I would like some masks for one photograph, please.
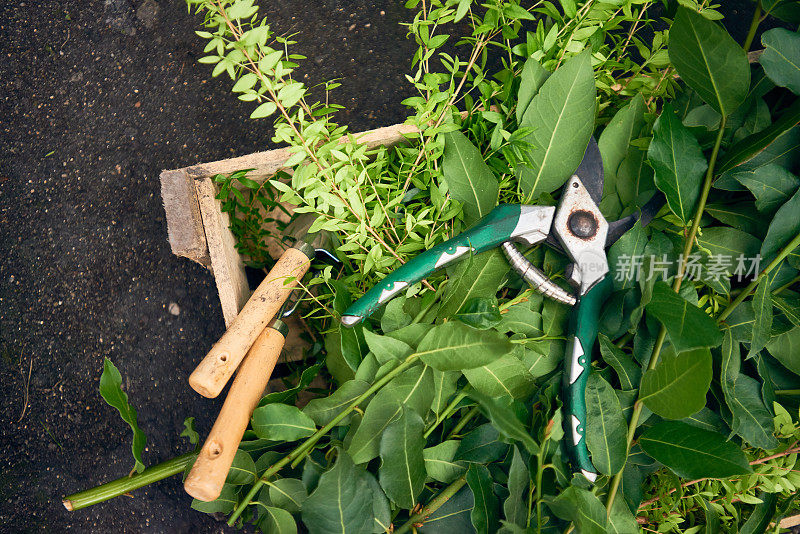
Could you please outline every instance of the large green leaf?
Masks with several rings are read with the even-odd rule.
[[[692,219],[703,181],[703,175],[707,168],[707,163],[699,144],[692,134],[681,122],[670,105],[665,104],[661,114],[653,128],[653,137],[648,150],[648,158],[654,169],[656,186],[664,193],[668,204],[673,213],[686,224]]]
[[[391,360],[401,361],[414,352],[413,348],[407,344],[399,340],[389,336],[383,336],[364,329],[364,338],[371,352],[375,355],[376,359],[382,365]]]
[[[252,426],[259,438],[280,441],[294,441],[311,435],[317,430],[314,421],[295,406],[275,403],[257,408],[252,415]]]
[[[652,298],[646,307],[648,313],[656,318],[666,327],[670,340],[678,352],[701,347],[716,347],[722,342],[722,335],[714,320],[702,310],[679,295],[663,282],[659,281],[654,285]]]
[[[670,60],[683,81],[698,93],[702,99],[722,115],[727,116],[734,112],[745,99],[750,83],[750,69],[746,53],[721,26],[707,19],[696,12],[679,6],[677,15],[671,28],[668,49]]]
[[[508,262],[498,248],[471,257],[459,263],[456,268],[445,289],[442,299],[443,303],[438,313],[439,318],[448,318],[456,314],[471,298],[494,296],[510,269]]]
[[[445,146],[442,162],[442,172],[451,197],[462,203],[465,223],[469,225],[473,223],[493,209],[497,203],[499,188],[497,179],[484,160],[479,150],[459,130],[443,134]]]
[[[226,484],[235,485],[253,484],[258,476],[255,462],[249,454],[243,450],[237,450],[233,461],[226,478]]]
[[[530,432],[518,418],[511,404],[512,401],[508,398],[495,399],[479,394],[475,392],[471,392],[471,396],[478,400],[487,418],[491,423],[507,441],[512,441],[521,443],[530,454],[538,454],[539,450],[538,445],[531,435]]]
[[[476,532],[472,524],[470,515],[474,507],[474,501],[471,489],[465,485],[454,496],[449,499],[439,508],[429,516],[418,530],[422,534],[472,534]]]
[[[239,489],[235,486],[227,484],[222,487],[220,495],[213,501],[201,501],[194,498],[191,504],[191,508],[208,514],[219,513],[228,514],[234,510],[238,503],[238,498],[237,493]]]
[[[725,478],[752,472],[745,454],[737,444],[729,441],[721,434],[705,430],[676,421],[662,421],[649,429],[640,437],[639,444],[646,453],[669,468],[679,476],[687,479],[708,478]]]
[[[450,398],[456,392],[456,384],[461,374],[456,371],[440,371],[434,368],[433,372],[434,386],[434,396],[431,406],[431,410],[438,415],[445,409]]]
[[[793,239],[800,233],[800,199],[800,190],[778,209],[773,218],[761,247],[761,260],[765,266],[774,259],[781,250]],[[800,256],[800,249],[796,249],[790,254],[796,256]]]
[[[426,473],[423,451],[425,441],[422,436],[425,426],[420,416],[415,411],[403,409],[399,417],[386,427],[381,438],[380,449],[381,465],[379,469],[379,482],[385,493],[396,505],[405,509],[411,509],[416,505],[418,497],[424,486]]]
[[[370,383],[360,380],[351,380],[344,383],[329,396],[311,400],[303,409],[303,413],[311,418],[316,425],[321,426],[326,425],[360,396],[369,389]],[[350,417],[348,416],[338,424],[347,424]]]
[[[607,534],[607,516],[605,508],[596,495],[584,489],[574,486],[570,486],[554,498],[545,498],[548,506],[556,516],[567,521],[572,521],[580,534]]]
[[[598,141],[598,145],[602,156],[604,172],[604,184],[603,199],[613,195],[617,197],[621,207],[626,204],[620,197],[621,193],[617,177],[617,172],[620,166],[631,151],[630,142],[638,137],[644,124],[644,116],[645,102],[641,94],[636,94],[627,105],[618,111],[603,131]],[[608,217],[618,216],[619,213],[603,213]],[[628,183],[623,184],[627,189]]]
[[[702,230],[702,235],[697,236],[697,242],[700,247],[707,250],[714,256],[724,256],[733,259],[733,267],[735,267],[736,260],[740,255],[749,258],[757,254],[761,244],[760,240],[756,238],[748,233],[733,228],[725,227],[710,227]]]
[[[503,504],[503,508],[506,520],[521,527],[527,527],[527,494],[531,479],[526,463],[518,449],[514,446],[511,464],[509,469],[507,486],[509,494]]]
[[[615,370],[623,390],[633,390],[639,388],[642,371],[640,367],[633,359],[614,344],[608,337],[603,334],[599,334],[600,350],[602,358]]]
[[[756,235],[762,235],[766,226],[762,217],[756,210],[753,202],[746,201],[732,204],[713,203],[706,206],[706,212],[719,221],[740,230],[755,232]]]
[[[640,534],[639,526],[624,499],[615,499],[611,509],[608,515],[607,534]]]
[[[800,327],[796,327],[790,330],[772,338],[766,347],[767,351],[780,362],[784,366],[795,374],[800,376]]]
[[[301,480],[292,478],[282,478],[268,483],[270,500],[272,504],[283,509],[293,513],[299,512],[308,497],[306,486]]]
[[[133,432],[133,439],[131,448],[135,463],[136,472],[142,472],[145,468],[141,455],[146,443],[146,436],[139,427],[136,409],[129,404],[127,394],[121,389],[122,379],[121,374],[109,358],[105,358],[103,372],[100,379],[99,391],[104,400],[110,405],[118,410],[122,418],[130,427]]]
[[[518,169],[518,177],[522,191],[530,200],[542,193],[549,193],[561,186],[580,163],[593,130],[595,113],[595,98],[596,92],[590,52],[588,50],[568,60],[547,79],[531,101],[523,116],[520,127],[533,129],[527,140],[531,145],[530,154],[532,167],[522,166]]]
[[[461,371],[475,390],[481,393],[492,397],[496,397],[504,395],[515,398],[521,398],[531,393],[535,387],[533,378],[528,369],[512,352],[502,356],[485,365]]]
[[[779,496],[775,493],[769,493],[762,491],[758,493],[757,498],[761,500],[761,503],[757,504],[748,519],[739,530],[739,534],[764,534],[767,530],[774,517]]]
[[[456,321],[452,321],[432,327],[419,344],[418,353],[421,360],[434,368],[444,371],[469,369],[485,365],[511,352],[513,347],[505,335],[489,330],[478,330]]]
[[[796,94],[800,94],[800,33],[790,31],[783,28],[774,28],[763,33],[761,39],[764,50],[763,54],[759,57],[759,61],[767,75],[776,85],[787,88]]]
[[[534,58],[528,58],[525,63],[520,78],[521,80],[518,94],[516,114],[518,124],[522,123],[523,116],[533,98],[539,91],[542,85],[549,77],[551,73],[542,67],[540,63]]]
[[[505,454],[509,446],[499,440],[499,431],[490,423],[486,423],[469,432],[460,443],[454,459],[468,462],[487,463],[495,461]]]
[[[455,440],[448,440],[434,446],[424,449],[423,453],[425,468],[428,475],[435,480],[446,484],[450,483],[463,474],[466,470],[466,464],[463,462],[457,462],[453,460],[459,447],[459,442]]]
[[[613,283],[616,290],[628,289],[635,286],[639,273],[637,272],[635,258],[641,257],[645,252],[645,248],[647,244],[647,236],[640,222],[636,221],[631,229],[624,234],[609,247],[608,256],[609,269],[614,274]]]
[[[626,443],[627,427],[620,403],[612,387],[597,373],[592,373],[589,377],[586,387],[585,394],[587,409],[586,436],[586,442],[592,457],[592,463],[602,473],[610,476],[615,474],[624,467],[627,447]]]
[[[403,372],[377,393],[365,410],[364,415],[349,444],[348,451],[354,462],[358,464],[367,462],[378,455],[381,436],[387,426],[399,417],[404,407],[412,409],[421,415],[426,415],[432,401],[434,390],[432,370],[427,366],[415,366]]]
[[[334,533],[349,534],[361,534],[372,531],[374,513],[372,500],[364,497],[371,491],[363,471],[354,465],[353,461],[344,451],[340,450],[333,468],[322,475],[316,488],[305,502],[302,511],[303,522],[311,534],[330,534]]]
[[[479,464],[470,464],[469,468],[466,475],[466,481],[472,491],[474,498],[474,507],[471,514],[472,523],[476,531],[480,534],[489,534],[497,531],[498,515],[498,509],[499,505],[498,500],[493,491],[493,484],[491,476],[487,467]]]
[[[289,511],[275,506],[263,506],[259,508],[262,518],[258,521],[260,531],[272,534],[296,534],[297,528],[295,520]]]
[[[732,430],[743,437],[751,445],[767,450],[771,450],[777,447],[778,443],[773,434],[773,419],[772,415],[764,404],[761,393],[761,386],[755,379],[740,373],[741,359],[739,342],[734,340],[731,330],[726,330],[721,353],[721,386],[725,400],[733,415]]]
[[[756,199],[755,206],[760,212],[772,213],[795,193],[800,185],[800,179],[783,167],[776,164],[772,164],[734,172],[731,176],[749,190]]]
[[[648,408],[658,415],[668,419],[681,419],[693,414],[704,407],[712,376],[712,361],[710,350],[705,347],[672,355],[665,351],[655,368],[646,372],[642,378],[639,400]]]
[[[759,283],[753,295],[751,302],[754,314],[753,334],[749,351],[748,358],[753,356],[763,349],[770,340],[773,320],[773,307],[770,289],[770,280],[765,276]]]

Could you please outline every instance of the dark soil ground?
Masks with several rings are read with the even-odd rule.
[[[158,532],[222,532],[222,524],[192,509],[177,477],[88,509],[69,514],[61,505],[62,496],[127,474],[132,466],[129,428],[96,391],[105,356],[114,361],[124,377],[124,385],[148,439],[144,460],[151,465],[188,450],[188,443],[179,436],[185,416],[196,416],[200,432],[206,433],[221,403],[199,397],[187,386],[186,377],[224,329],[212,275],[201,266],[170,255],[158,179],[159,171],[271,148],[269,123],[246,120],[251,108],[229,94],[229,79],[211,79],[209,67],[197,64],[203,45],[193,32],[199,21],[181,1],[153,0],[0,2],[0,103],[2,114],[0,155],[0,378],[4,390],[0,400],[0,526],[1,531]],[[278,31],[300,33],[298,50],[309,57],[302,67],[310,83],[341,77],[337,100],[349,109],[338,116],[355,131],[401,122],[405,115],[399,100],[411,93],[404,77],[413,49],[399,23],[409,17],[400,2],[298,1],[260,1]],[[725,1],[729,25],[740,42],[749,22],[750,2]]]

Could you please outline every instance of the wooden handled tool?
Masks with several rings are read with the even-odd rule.
[[[258,336],[277,313],[293,289],[309,269],[310,261],[314,253],[313,248],[303,243],[301,247],[287,249],[256,290],[226,332],[212,348],[189,377],[189,384],[198,393],[209,398],[217,397]]]
[[[214,501],[220,494],[236,452],[251,416],[261,397],[284,345],[287,328],[280,320],[263,330],[248,352],[232,384],[222,408],[184,484],[185,491],[193,497],[203,501]]]

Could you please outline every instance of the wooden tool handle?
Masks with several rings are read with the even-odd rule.
[[[265,389],[284,344],[285,340],[284,334],[272,327],[267,327],[256,340],[248,353],[235,378],[221,410],[184,484],[185,491],[193,497],[203,501],[213,501],[219,496],[239,445],[253,411],[257,405]]]
[[[210,399],[218,396],[257,337],[280,309],[293,289],[308,270],[310,263],[309,256],[294,247],[286,250],[253,294],[226,332],[212,348],[189,377],[189,384],[198,393]],[[286,281],[293,277],[291,282]]]

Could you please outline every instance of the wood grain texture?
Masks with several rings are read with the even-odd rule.
[[[285,342],[283,335],[273,327],[266,327],[256,339],[243,362],[235,378],[221,410],[184,484],[185,491],[193,497],[203,501],[212,501],[218,497],[224,484],[238,447],[252,414],[260,399],[268,382]]]

